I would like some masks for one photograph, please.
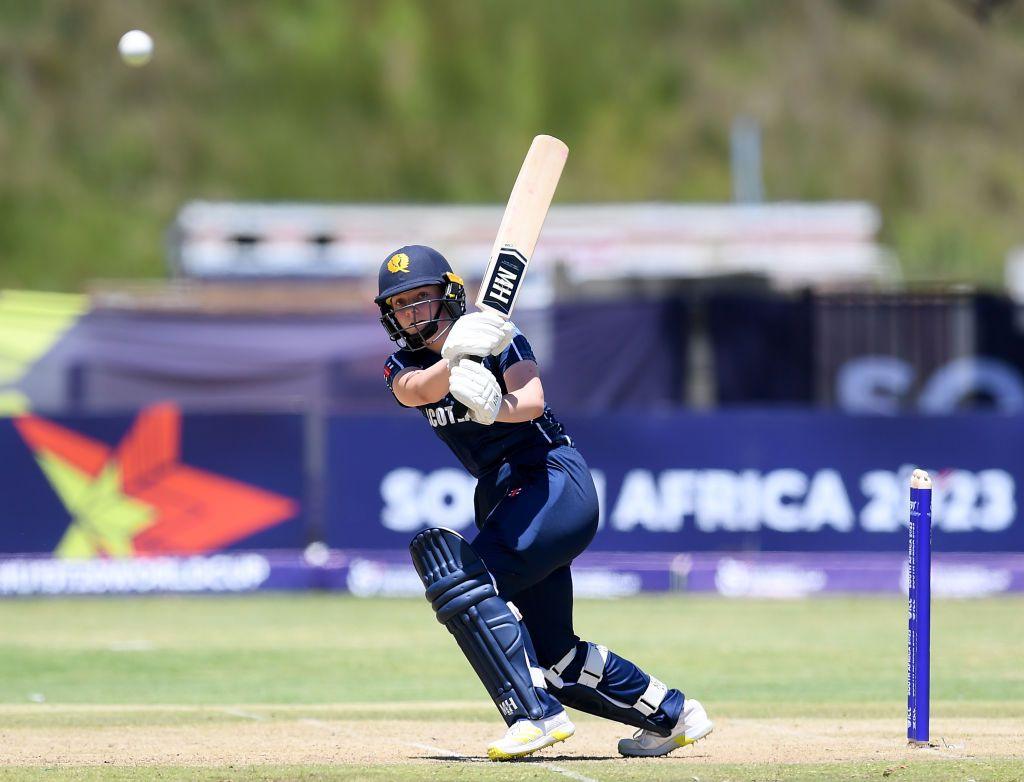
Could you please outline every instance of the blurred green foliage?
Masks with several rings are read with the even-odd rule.
[[[763,123],[766,193],[770,199],[868,199],[883,209],[885,241],[895,248],[911,281],[928,277],[996,284],[1007,249],[1024,241],[1019,221],[1024,197],[1024,159],[1019,151],[1024,112],[1024,14],[1018,7],[1002,8],[986,26],[978,23],[954,0],[270,0],[171,0],[143,3],[103,0],[7,0],[0,5],[0,286],[78,289],[88,278],[163,276],[163,232],[182,202],[193,197],[346,201],[504,201],[524,149],[536,131],[565,138],[573,153],[558,198],[563,201],[648,200],[722,201],[730,198],[728,130],[734,116],[747,114]],[[125,67],[116,56],[117,37],[132,26],[145,29],[156,38],[156,59],[141,70]]]

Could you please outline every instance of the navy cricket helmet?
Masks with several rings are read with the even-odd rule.
[[[466,312],[466,296],[463,280],[453,272],[445,257],[432,248],[420,245],[409,245],[392,252],[381,266],[378,279],[378,294],[375,300],[381,311],[381,321],[391,340],[410,350],[417,350],[425,347],[438,333],[442,319],[448,322],[447,328]],[[426,285],[439,285],[442,291],[440,299],[427,300],[431,303],[440,302],[437,312],[428,321],[417,321],[418,331],[407,332],[399,325],[392,299],[395,295]]]

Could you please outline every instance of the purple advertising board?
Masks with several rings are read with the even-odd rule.
[[[313,589],[345,591],[359,597],[422,597],[423,587],[405,549],[339,550],[312,544],[304,550],[238,550],[204,555],[141,557],[121,559],[64,559],[43,555],[0,556],[0,597],[40,595],[190,593],[242,593],[260,590],[294,590]],[[574,596],[578,598],[618,598],[646,592],[693,592],[718,594],[725,597],[790,599],[829,594],[907,594],[908,579],[905,555],[882,552],[655,553],[596,552],[586,552],[573,563]],[[938,554],[932,568],[932,593],[939,598],[969,598],[1024,592],[1024,554]]]
[[[1024,526],[1020,519],[1017,487],[1024,479],[1024,458],[1017,444],[1024,441],[1024,418],[989,415],[896,418],[847,416],[828,413],[775,411],[597,416],[569,418],[566,425],[592,469],[601,499],[601,525],[591,551],[905,551],[908,517],[909,476],[914,467],[927,468],[935,478],[934,543],[936,552],[1024,551]],[[401,549],[418,529],[439,525],[472,533],[474,480],[461,469],[418,413],[391,416],[332,419],[329,434],[327,542],[336,548]]]
[[[418,413],[328,417],[323,466],[307,441],[309,422],[299,415],[182,414],[172,405],[154,405],[133,414],[58,418],[29,415],[0,420],[0,496],[0,595],[178,592],[244,592],[259,589],[340,589],[364,596],[415,595],[421,590],[405,549],[413,533],[426,526],[447,526],[473,537],[473,479],[461,468]],[[1024,440],[1024,418],[992,415],[898,418],[774,411],[571,417],[566,424],[592,468],[602,507],[600,530],[591,547],[574,563],[574,580],[579,596],[623,596],[642,591],[700,591],[732,596],[792,597],[832,592],[905,592],[910,470],[921,465],[933,479],[934,594],[941,596],[971,596],[1024,590],[1024,538],[1016,488],[1024,478],[1024,459],[1016,445]]]

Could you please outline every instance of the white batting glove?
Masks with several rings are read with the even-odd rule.
[[[479,363],[466,360],[450,364],[450,372],[449,389],[452,396],[467,407],[471,420],[484,425],[493,424],[500,410],[503,396],[499,385],[493,374]]]
[[[456,321],[449,332],[442,349],[442,356],[452,362],[463,356],[469,355],[483,357],[489,355],[499,355],[511,342],[515,334],[515,325],[492,312],[474,312],[462,316]]]

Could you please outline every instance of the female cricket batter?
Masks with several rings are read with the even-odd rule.
[[[403,407],[416,407],[477,481],[474,518],[479,531],[471,545],[453,531],[437,528],[419,532],[409,548],[437,617],[452,632],[508,724],[507,734],[487,747],[492,761],[524,756],[573,736],[575,729],[562,704],[639,728],[633,737],[620,740],[619,753],[629,756],[663,755],[707,736],[714,728],[703,707],[602,646],[579,638],[573,630],[571,563],[590,543],[598,526],[598,502],[589,469],[563,427],[548,408],[531,346],[514,325],[490,313],[465,314],[465,288],[440,252],[424,246],[406,246],[393,253],[380,268],[378,303],[384,328],[400,348],[385,361],[385,383]]]

